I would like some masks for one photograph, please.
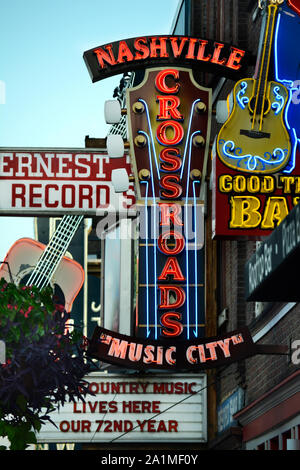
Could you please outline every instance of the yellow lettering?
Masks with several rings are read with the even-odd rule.
[[[248,185],[248,189],[250,193],[255,193],[259,192],[260,188],[260,180],[258,176],[254,175],[252,175],[249,179]]]
[[[274,229],[276,221],[278,226],[283,219],[287,216],[289,211],[287,205],[286,199],[283,197],[270,197],[267,202],[263,219],[261,226],[264,229]]]
[[[232,191],[232,185],[231,180],[232,182],[232,176],[230,175],[221,175],[219,179],[219,190],[222,192],[228,192]]]
[[[233,188],[235,192],[245,192],[246,188],[246,179],[245,177],[241,175],[238,175],[234,177]]]
[[[255,228],[260,224],[261,220],[261,215],[259,212],[260,205],[260,201],[257,197],[251,196],[235,196],[231,198],[231,219],[229,224],[230,228]]]
[[[269,193],[274,191],[274,177],[270,176],[264,176],[263,180],[262,181],[261,192],[264,193]]]
[[[291,176],[280,176],[280,180],[283,184],[283,192],[286,193],[291,193],[291,185],[295,183],[295,178]]]
[[[293,200],[293,206],[295,206],[299,203],[300,197],[294,197]]]

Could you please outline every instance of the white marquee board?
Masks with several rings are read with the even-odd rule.
[[[207,438],[206,379],[206,374],[186,375],[152,374],[146,376],[103,373],[92,373],[86,377],[95,396],[88,395],[85,402],[68,403],[57,411],[51,413],[51,419],[56,423],[57,427],[50,423],[43,425],[37,437],[38,443],[57,443],[62,442],[83,443],[112,442],[116,443],[133,442],[206,442]]]

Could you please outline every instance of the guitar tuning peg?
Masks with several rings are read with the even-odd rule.
[[[120,169],[116,169],[112,170],[111,177],[112,182],[114,189],[116,193],[122,193],[128,190],[129,188],[129,179],[127,171],[123,168],[118,168]]]
[[[141,148],[145,147],[145,146],[147,142],[146,137],[142,135],[139,135],[135,137],[134,142],[137,147]]]
[[[135,102],[132,106],[132,109],[135,114],[141,114],[145,111],[145,107],[143,103],[139,101]]]
[[[112,158],[120,158],[124,156],[124,154],[125,148],[129,148],[129,142],[124,142],[123,137],[119,134],[109,134],[107,137],[106,142],[107,152],[109,157]]]
[[[200,101],[200,102],[197,103],[195,107],[197,113],[205,113],[207,108],[205,103]]]
[[[121,116],[127,113],[127,109],[121,109],[121,106],[118,100],[106,100],[104,106],[104,112],[105,120],[107,124],[116,124],[120,122]]]
[[[204,146],[205,142],[205,140],[203,136],[198,135],[193,138],[193,145],[197,147],[199,147]]]
[[[200,180],[202,175],[201,171],[197,169],[193,169],[190,173],[190,176],[192,180]]]
[[[148,180],[150,177],[150,171],[147,169],[141,169],[138,174],[140,180]]]

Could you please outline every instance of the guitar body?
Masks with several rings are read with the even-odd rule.
[[[29,238],[23,238],[16,241],[8,252],[4,261],[0,267],[0,278],[5,278],[6,282],[11,282],[10,271],[11,273],[13,282],[18,285],[25,284],[34,270],[39,259],[47,246],[37,241]],[[70,312],[72,307],[73,302],[78,293],[81,288],[84,281],[84,271],[80,264],[68,257],[64,256],[58,266],[51,280],[50,284],[54,289],[54,294],[59,298],[59,302],[64,304],[66,311]],[[10,273],[7,265],[9,263]]]
[[[288,90],[281,84],[274,81],[267,82],[266,93],[263,105],[263,111],[259,114],[255,114],[255,96],[256,80],[251,78],[245,78],[236,83],[233,93],[233,109],[228,119],[220,130],[217,139],[217,152],[222,162],[227,166],[233,169],[252,173],[273,173],[278,172],[286,166],[291,156],[291,144],[289,135],[284,123],[284,113],[288,98]]]

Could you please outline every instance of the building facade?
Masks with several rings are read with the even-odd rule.
[[[131,392],[118,402],[112,394],[108,407],[102,409],[103,416],[109,416],[106,423],[109,432],[116,432],[118,436],[110,439],[111,434],[90,433],[91,419],[86,410],[80,409],[69,410],[60,429],[70,447],[75,432],[79,434],[75,445],[83,450],[102,449],[106,450],[123,449],[142,450],[148,449],[173,450],[281,450],[298,448],[300,419],[299,402],[300,375],[296,354],[265,355],[261,354],[208,370],[195,377],[191,374],[148,373],[144,374],[102,363],[97,375],[92,377],[91,387],[98,392],[102,386],[115,391],[125,382]],[[247,325],[256,345],[295,345],[300,336],[300,328],[298,324],[299,306],[297,302],[272,300],[265,301],[247,300],[246,295],[247,274],[244,268],[265,237],[249,235],[246,230],[244,236],[216,236],[214,229],[214,175],[213,158],[209,158],[206,178],[205,219],[205,337],[220,337]],[[134,330],[135,312],[137,241],[121,239],[119,230],[135,230],[132,221],[117,223],[110,233],[116,233],[115,239],[106,233],[99,244],[99,218],[93,218],[88,229],[81,227],[78,235],[83,237],[86,248],[81,255],[89,279],[79,301],[84,303],[84,333],[90,338],[96,325],[121,333],[131,335]],[[205,38],[220,43],[232,44],[248,52],[247,77],[257,77],[259,60],[263,52],[267,9],[260,9],[257,0],[181,0],[169,34]],[[136,437],[130,416],[134,415],[132,405],[137,413],[146,413],[145,403],[152,402],[152,415],[161,413],[154,393],[171,394],[169,405],[173,407],[180,400],[183,388],[191,390],[193,385],[204,391],[199,402],[195,401],[195,408],[198,413],[196,421],[202,422],[193,433],[186,431],[173,438],[176,426],[171,417],[149,424],[139,424],[143,436]],[[197,82],[212,90],[212,109],[210,152],[213,157],[215,140],[222,126],[220,102],[227,102],[236,82],[219,74],[200,71],[197,75]],[[125,75],[115,95],[124,107],[124,89],[128,83],[135,86],[141,82],[143,74]],[[91,148],[105,148],[105,139],[86,137],[85,146]],[[138,396],[145,381],[153,387],[147,400]],[[112,127],[110,133],[120,133],[126,138],[125,120],[119,127]],[[177,422],[183,422],[188,409],[182,408],[178,414],[174,411]],[[38,237],[48,241],[41,231],[49,231],[40,224]],[[172,388],[172,393],[161,387],[167,382]],[[162,433],[162,440],[153,435],[159,429]],[[109,283],[110,276],[114,277],[113,289]],[[40,445],[47,443],[45,434]],[[274,75],[274,64],[271,60],[271,69]],[[290,15],[298,14],[291,8]],[[169,435],[165,427],[168,422]]]

